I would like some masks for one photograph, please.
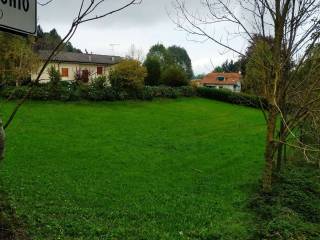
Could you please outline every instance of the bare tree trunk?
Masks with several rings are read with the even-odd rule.
[[[285,145],[284,142],[286,142],[286,138],[284,134],[285,129],[285,125],[283,121],[283,119],[280,124],[280,128],[279,135],[280,142],[278,146],[277,162],[277,171],[281,171],[283,163],[284,163],[284,149]]]
[[[5,145],[5,132],[3,126],[2,120],[0,118],[0,162],[4,159]]]
[[[269,111],[269,114],[267,122],[267,134],[265,152],[265,167],[262,182],[263,192],[269,193],[272,189],[272,183],[273,163],[273,159],[275,151],[274,137],[275,133],[276,125],[277,112],[276,108],[272,106]]]

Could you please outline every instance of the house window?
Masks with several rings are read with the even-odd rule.
[[[97,75],[102,75],[103,73],[103,67],[97,67]]]
[[[223,76],[218,76],[217,79],[219,81],[224,81],[225,79],[225,77]]]
[[[61,76],[64,77],[68,77],[69,75],[69,73],[68,68],[62,68],[61,71]]]

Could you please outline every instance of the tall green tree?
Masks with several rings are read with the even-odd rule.
[[[154,72],[150,74],[154,74],[156,75],[153,81],[157,81],[158,79],[159,74],[155,69],[157,64],[156,61],[160,64],[160,76],[167,69],[174,65],[178,67],[183,70],[188,80],[193,79],[194,75],[192,67],[192,63],[190,58],[187,52],[184,48],[177,46],[171,46],[167,48],[162,44],[158,43],[150,48],[148,55],[147,53],[148,64],[152,63],[153,67],[153,69],[151,70],[151,65],[149,70],[153,71]],[[151,80],[150,78],[148,81]]]
[[[161,67],[162,70],[166,68],[168,66],[172,65],[174,62],[172,57],[169,53],[166,48],[163,44],[158,43],[158,44],[155,45],[151,47],[147,55],[147,59],[149,57],[156,57],[159,59]]]
[[[161,66],[159,58],[156,56],[148,56],[144,63],[145,68],[146,66],[147,71],[147,75],[145,79],[145,85],[154,86],[156,86],[160,84],[161,74]]]
[[[218,66],[214,68],[214,72],[216,72],[220,73],[224,72],[224,68],[223,70],[222,66]]]
[[[235,72],[239,72],[241,70],[240,67],[240,63],[238,61],[234,62],[233,60],[227,60],[222,64],[222,68],[223,68],[225,72],[230,73]]]
[[[169,54],[172,58],[175,64],[179,65],[185,72],[188,80],[193,79],[194,75],[192,67],[192,63],[190,58],[185,48],[184,48],[177,46],[173,45],[175,46],[172,46],[167,49]]]
[[[264,36],[260,34],[254,34],[251,40],[249,41],[248,46],[244,54],[241,56],[240,57],[238,61],[239,67],[241,72],[244,77],[246,76],[247,69],[247,65],[257,46],[263,42],[267,44],[271,47],[273,46],[274,42],[274,38],[270,36]]]
[[[226,61],[220,66],[215,67],[214,71],[217,72],[223,72],[230,73],[237,72],[241,71],[241,61],[226,60]]]
[[[265,86],[267,85],[269,80],[272,76],[270,75],[272,74],[270,70],[272,67],[273,58],[272,53],[272,49],[270,45],[265,40],[261,39],[256,41],[253,48],[248,56],[246,67],[246,74],[243,80],[243,85],[248,93],[266,97],[267,93]]]

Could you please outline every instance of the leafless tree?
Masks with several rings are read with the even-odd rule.
[[[134,5],[140,4],[143,0],[128,0],[128,2],[113,10],[106,10],[104,4],[108,1],[104,0],[82,0],[78,2],[80,2],[79,9],[76,16],[72,22],[70,28],[68,32],[54,49],[48,58],[45,62],[40,70],[36,79],[32,84],[29,89],[26,95],[18,102],[5,124],[4,125],[0,118],[0,161],[4,158],[5,146],[5,130],[9,127],[20,108],[32,94],[33,86],[38,83],[41,76],[52,59],[60,50],[62,46],[71,40],[78,28],[81,24],[98,20],[117,13],[125,9]],[[45,6],[52,2],[52,0],[46,1],[37,1],[41,6]]]
[[[264,61],[268,57],[269,65],[260,65],[263,70],[268,73],[266,79],[257,79],[257,83],[261,84],[264,90],[264,94],[269,106],[265,113],[267,129],[265,149],[265,168],[263,178],[263,189],[266,193],[271,191],[272,179],[276,156],[278,152],[278,165],[281,164],[283,153],[282,146],[289,146],[302,151],[307,159],[311,152],[319,151],[315,147],[305,143],[296,135],[295,128],[311,117],[315,123],[315,113],[319,114],[319,75],[313,75],[320,70],[315,56],[312,67],[308,69],[309,75],[297,78],[298,74],[305,65],[307,59],[320,38],[320,0],[199,0],[202,8],[190,11],[185,0],[174,0],[173,5],[176,13],[169,15],[180,30],[184,31],[195,40],[202,41],[210,41],[240,55],[244,55],[244,48],[237,48],[235,43],[240,39],[247,41],[253,40],[257,34],[265,38],[272,38],[273,42],[268,51],[262,51],[260,56]],[[281,118],[281,126],[278,135],[277,118]],[[303,84],[307,80],[308,84]]]
[[[132,44],[129,49],[126,55],[127,58],[137,60],[141,62],[144,61],[145,56],[144,55],[143,50],[141,49],[135,48],[137,47],[133,44]]]

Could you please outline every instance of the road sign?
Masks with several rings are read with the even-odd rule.
[[[0,0],[0,30],[9,31],[17,34],[30,35],[36,35],[37,29],[37,0]]]

